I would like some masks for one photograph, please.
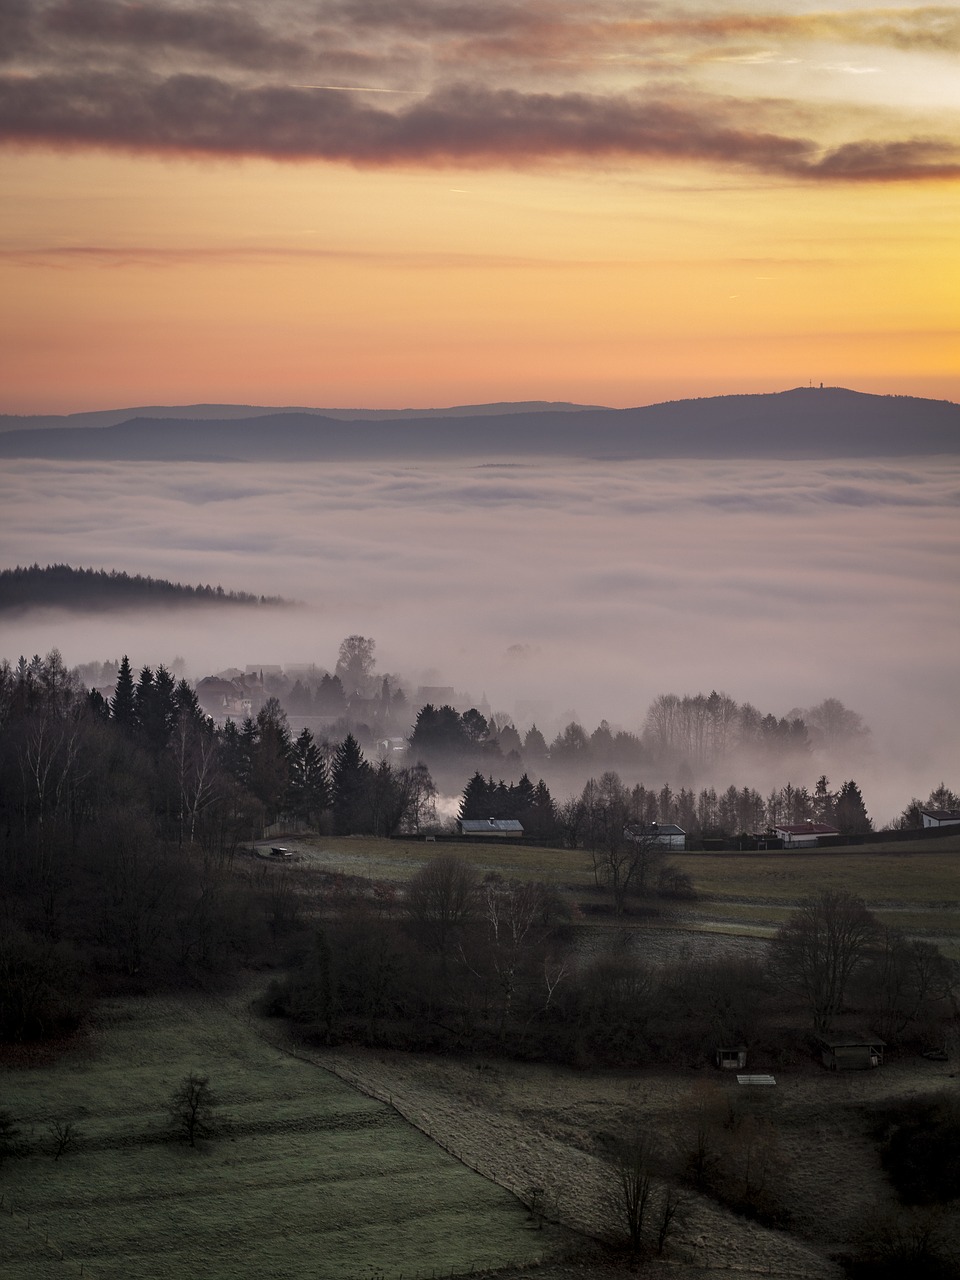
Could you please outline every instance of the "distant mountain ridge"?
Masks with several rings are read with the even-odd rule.
[[[107,426],[11,431],[0,435],[0,456],[79,460],[208,461],[462,460],[513,457],[565,457],[597,459],[871,457],[949,454],[960,452],[960,404],[912,397],[879,396],[838,388],[798,388],[778,393],[725,396],[675,401],[633,409],[545,408],[461,414],[439,411],[436,416],[349,420],[293,411],[229,420],[142,417]]]
[[[245,606],[273,606],[287,604],[279,597],[266,597],[204,585],[191,586],[137,574],[132,576],[116,570],[74,568],[67,564],[36,565],[0,570],[0,612],[15,612],[41,608],[71,609],[84,611],[150,607],[238,605]]]
[[[416,418],[491,416],[520,412],[567,412],[604,407],[566,402],[525,401],[455,406],[444,408],[414,409],[323,408],[303,406],[257,406],[226,404],[201,404],[181,406],[148,406],[81,412],[64,415],[22,415],[0,414],[0,433],[16,430],[46,430],[60,428],[106,427],[141,418],[202,421],[215,420],[230,421],[269,416],[296,414],[346,420],[390,420]]]

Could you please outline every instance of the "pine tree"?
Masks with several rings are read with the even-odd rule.
[[[128,657],[124,654],[119,668],[115,692],[111,704],[112,719],[124,730],[129,733],[133,733],[137,722],[134,684],[131,667]]]
[[[287,717],[276,697],[269,697],[258,714],[256,724],[256,739],[251,756],[250,788],[260,801],[273,821],[283,808],[289,784],[289,760],[292,749]]]
[[[186,715],[191,721],[200,722],[205,718],[195,691],[183,677],[176,685],[173,695],[173,701],[177,716]]]
[[[174,679],[162,664],[154,674],[148,666],[142,669],[134,694],[137,724],[143,742],[155,756],[159,756],[167,747],[172,733],[176,712]]]
[[[453,707],[446,705],[437,708],[427,703],[420,710],[409,742],[413,753],[420,755],[452,755],[461,754],[466,750],[468,743],[463,720]]]
[[[545,782],[541,777],[536,787],[535,792],[534,812],[536,816],[535,828],[533,833],[540,838],[550,838],[556,833],[558,820],[557,807]]]
[[[837,826],[843,835],[848,836],[869,832],[873,830],[859,787],[851,779],[843,784],[837,798],[835,809]]]
[[[523,751],[524,759],[531,764],[541,762],[547,758],[548,751],[546,742],[541,732],[534,723],[526,734],[523,744]]]
[[[317,818],[330,804],[330,785],[325,761],[309,729],[304,728],[291,749],[289,764],[289,780],[287,796],[287,808],[294,817],[308,822]]]
[[[490,789],[482,774],[477,770],[468,782],[464,790],[458,815],[461,820],[482,820],[492,816],[491,809]]]
[[[367,790],[371,771],[354,736],[348,733],[338,748],[334,757],[331,780],[334,829],[337,834],[347,834],[365,831],[369,825]]]
[[[835,819],[835,808],[836,796],[829,789],[829,781],[826,775],[821,775],[817,781],[813,801],[813,808],[815,820],[821,823],[832,823]]]

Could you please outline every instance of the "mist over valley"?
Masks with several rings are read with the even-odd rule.
[[[419,686],[445,686],[552,736],[573,719],[590,729],[602,721],[636,734],[658,694],[721,691],[779,716],[836,697],[860,713],[872,730],[869,749],[851,762],[826,762],[858,777],[873,817],[884,822],[940,781],[955,778],[960,760],[956,683],[959,460],[948,456],[883,459],[579,459],[483,456],[451,460],[379,458],[302,463],[8,460],[0,478],[8,565],[69,562],[295,600],[299,606],[276,613],[219,607],[216,618],[182,609],[167,617],[131,610],[65,615],[50,609],[0,619],[0,653],[11,660],[58,646],[70,665],[129,654],[135,665],[183,660],[190,679],[249,664],[333,668],[340,640],[351,633],[374,637],[379,670],[400,675],[414,696]],[[760,786],[755,767],[716,781]],[[817,763],[808,776],[788,779],[812,787]]]

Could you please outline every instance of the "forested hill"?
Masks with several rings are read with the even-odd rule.
[[[124,572],[76,568],[63,564],[42,567],[34,566],[0,570],[0,613],[39,608],[53,608],[84,611],[150,607],[235,605],[248,606],[274,606],[289,603],[278,597],[266,597],[204,585],[190,586],[138,574],[131,576]]]
[[[839,388],[799,388],[775,394],[723,396],[618,410],[597,408],[501,412],[476,415],[344,420],[292,411],[232,420],[141,417],[110,426],[0,432],[0,457],[102,460],[310,461],[400,459],[469,459],[513,457],[638,458],[832,458],[956,454],[960,449],[960,404],[912,397],[870,395]]]

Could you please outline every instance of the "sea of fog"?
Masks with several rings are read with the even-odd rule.
[[[954,457],[890,462],[570,462],[540,459],[521,464],[167,464],[7,462],[0,477],[5,565],[64,562],[295,598],[303,606],[289,610],[176,611],[147,615],[30,615],[0,620],[0,658],[60,649],[69,664],[129,654],[136,666],[185,659],[191,677],[250,663],[334,665],[340,640],[353,632],[375,638],[379,670],[401,673],[411,684],[450,684],[551,733],[574,716],[590,729],[602,718],[635,732],[657,693],[720,690],[778,715],[835,696],[862,715],[873,730],[871,759],[857,764],[869,810],[882,821],[941,781],[960,787],[960,590],[960,463]]]

